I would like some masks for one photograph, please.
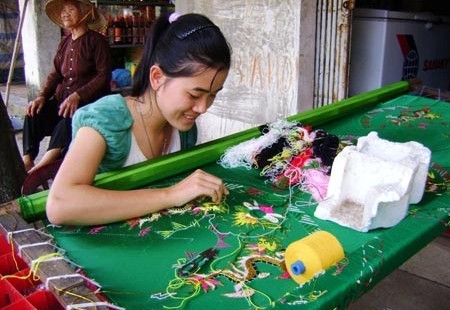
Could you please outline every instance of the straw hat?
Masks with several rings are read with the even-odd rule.
[[[87,15],[88,25],[90,29],[98,31],[102,30],[106,28],[107,24],[106,20],[102,13],[100,13],[93,3],[89,0],[73,0],[81,3],[81,18]],[[46,4],[45,9],[46,13],[52,22],[53,22],[62,28],[64,28],[64,25],[61,19],[61,12],[65,3],[68,1],[66,0],[49,0]]]

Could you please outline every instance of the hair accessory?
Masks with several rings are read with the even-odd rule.
[[[177,33],[176,35],[180,40],[184,40],[185,39],[194,33],[208,28],[215,28],[219,29],[216,25],[212,24],[205,24],[207,25],[203,25],[197,26],[190,30],[185,32]]]
[[[181,15],[180,13],[175,12],[170,15],[168,21],[169,19],[169,23],[171,23],[171,24],[177,20]]]

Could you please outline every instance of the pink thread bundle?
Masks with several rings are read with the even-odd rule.
[[[285,120],[279,120],[260,127],[261,136],[241,143],[226,150],[219,162],[224,168],[232,168],[243,167],[247,169],[261,169],[260,175],[276,186],[282,188],[297,186],[301,191],[309,192],[316,201],[322,201],[326,195],[331,166],[339,146],[339,139],[335,136],[329,134],[322,130],[314,130],[309,126],[303,126],[297,122],[289,122]]]

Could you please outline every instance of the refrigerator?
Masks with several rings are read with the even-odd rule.
[[[349,96],[354,95],[384,86],[401,80],[420,79],[424,86],[435,88],[445,91],[450,90],[450,18],[427,13],[417,13],[370,9],[354,9],[352,25],[349,79]]]

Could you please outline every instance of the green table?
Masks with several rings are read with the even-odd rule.
[[[432,149],[432,161],[425,194],[419,205],[411,205],[409,215],[397,225],[388,229],[379,229],[363,233],[315,218],[313,214],[317,204],[310,195],[296,190],[277,189],[263,180],[257,169],[249,170],[243,168],[223,169],[215,160],[202,162],[201,168],[222,177],[231,193],[223,203],[217,206],[204,201],[198,201],[187,206],[119,223],[94,227],[77,227],[49,228],[59,245],[67,251],[66,255],[80,266],[87,275],[102,285],[102,293],[111,302],[128,309],[150,309],[173,308],[202,309],[213,307],[218,309],[283,308],[328,309],[343,308],[363,294],[445,230],[450,221],[449,173],[449,123],[450,107],[449,103],[408,95],[401,95],[376,105],[366,105],[354,110],[345,108],[345,117],[327,117],[330,121],[322,124],[316,123],[316,114],[312,119],[313,126],[349,140],[376,130],[381,138],[399,142],[415,140]],[[322,274],[301,287],[287,275],[283,261],[284,251],[289,244],[318,230],[326,230],[338,238],[344,248],[345,258]],[[136,169],[160,169],[164,177],[158,180],[148,177],[146,186],[158,187],[172,184],[190,172],[190,167],[178,171],[168,170],[174,157],[140,166]],[[98,186],[117,188],[125,184],[123,175],[130,172],[126,170],[120,173],[100,176],[97,181]],[[196,256],[210,258],[202,261],[192,273],[185,277],[179,275],[177,269]],[[264,210],[250,210],[245,205],[272,207],[271,219]],[[202,148],[181,154],[185,159],[202,153]],[[254,130],[242,133],[247,138],[256,136]],[[209,144],[210,152],[217,152],[214,142]],[[237,138],[235,144],[244,140]],[[135,183],[146,183],[139,179]]]

